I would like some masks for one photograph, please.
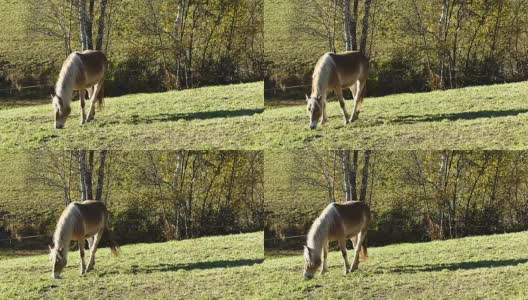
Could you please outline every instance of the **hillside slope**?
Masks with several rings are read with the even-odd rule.
[[[266,260],[262,267],[262,273],[267,274],[260,279],[262,292],[269,299],[377,299],[381,298],[394,299],[526,299],[528,295],[526,284],[528,277],[528,231],[518,233],[476,237],[416,244],[402,244],[369,249],[369,260],[360,263],[358,270],[351,274],[343,275],[342,259],[340,251],[331,251],[329,255],[329,272],[323,276],[317,274],[314,280],[307,281],[302,277],[303,259],[301,250],[294,256]]]
[[[88,298],[93,299],[169,299],[228,298],[253,297],[259,293],[259,265],[263,261],[262,232],[247,234],[211,237],[155,244],[140,244],[121,247],[121,256],[111,258],[109,249],[102,248],[98,251],[95,271],[84,276],[79,275],[78,252],[71,252],[62,279],[54,280],[50,277],[51,267],[46,255],[1,260],[0,269],[0,298],[17,299],[65,298],[70,299]]]
[[[53,113],[50,104],[0,110],[0,148],[20,148],[24,149],[45,148],[58,149],[83,148],[90,149],[113,148],[132,150],[145,149],[236,149],[236,150],[257,148],[261,136],[256,129],[262,122],[261,114],[263,110],[263,96],[262,81],[253,83],[200,88],[196,89],[155,94],[138,94],[106,99],[106,104],[103,110],[96,113],[95,121],[84,126],[79,125],[79,101],[72,102],[72,112],[63,130],[53,129]]]
[[[344,126],[342,114],[337,101],[332,101],[328,106],[329,122],[316,130],[308,130],[309,119],[304,105],[267,109],[264,115],[266,146],[277,148],[302,148],[308,145],[333,149],[347,147],[358,149],[389,149],[393,150],[416,149],[436,150],[449,149],[525,149],[528,145],[528,103],[526,97],[528,90],[528,82],[474,87],[453,90],[413,94],[401,94],[382,97],[366,97],[363,110],[356,122]],[[346,100],[347,110],[351,113],[353,101]],[[331,101],[336,98],[330,95]]]

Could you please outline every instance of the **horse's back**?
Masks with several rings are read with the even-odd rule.
[[[342,219],[344,225],[348,228],[357,228],[361,229],[367,226],[370,220],[370,209],[366,203],[361,201],[348,201],[343,203],[334,203],[335,207]]]
[[[369,66],[369,62],[366,56],[360,52],[354,51],[349,52],[339,53],[338,54],[332,53],[330,55],[335,63],[337,71],[342,82],[343,87],[347,87],[351,84],[355,84],[355,81],[359,80],[362,81],[366,80],[368,76]]]
[[[88,229],[91,228],[101,229],[104,225],[106,221],[108,213],[106,206],[102,201],[87,200],[82,202],[75,204],[79,210],[86,228]]]

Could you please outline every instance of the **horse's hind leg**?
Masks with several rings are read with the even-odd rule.
[[[355,271],[358,267],[359,261],[359,253],[366,236],[366,232],[361,231],[358,235],[357,240],[357,245],[355,245],[354,252],[354,256],[352,265],[350,269],[350,273],[351,272]]]
[[[345,101],[343,97],[342,90],[340,89],[336,89],[335,92],[336,96],[338,99],[342,113],[343,113],[344,121],[344,123],[345,125],[349,123],[349,118],[347,110],[346,111]]]
[[[350,266],[347,256],[346,241],[347,240],[339,240],[339,246],[343,257],[344,263],[344,273],[347,274],[349,270]]]
[[[97,248],[98,244],[100,241],[104,230],[102,230],[99,232],[94,236],[92,244],[90,248],[90,256],[87,269],[87,272],[93,270],[95,263],[95,255]]]
[[[84,250],[84,240],[79,240],[78,243],[80,255],[80,264],[81,270],[80,274],[82,275],[86,273],[86,266],[84,258],[85,251]]]
[[[98,96],[100,92],[101,88],[101,83],[97,83],[93,88],[93,91],[90,97],[90,105],[87,122],[88,120],[88,122],[93,120],[95,115],[95,103]]]
[[[81,125],[85,124],[87,121],[86,122],[85,104],[85,91],[86,90],[82,89],[80,90],[79,91],[80,103],[81,121]]]
[[[323,250],[323,259],[322,264],[321,275],[322,275],[328,271],[327,260],[328,252],[328,248],[329,246],[327,241],[324,245]]]

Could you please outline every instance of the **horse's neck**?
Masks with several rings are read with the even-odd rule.
[[[319,74],[318,76],[314,77],[312,84],[312,88],[311,97],[321,97],[326,96],[327,84],[324,83]]]
[[[75,219],[74,215],[70,213],[66,217],[59,222],[58,226],[54,235],[54,245],[57,249],[64,248],[65,253],[67,253],[72,237],[75,225]]]
[[[79,67],[80,62],[77,57],[72,57],[68,65],[64,67],[66,69],[62,69],[59,75],[59,78],[56,84],[56,93],[64,102],[69,103],[71,102],[75,81],[80,71],[80,65]]]
[[[315,252],[319,257],[321,254],[324,242],[327,240],[328,230],[328,221],[320,217],[315,221],[310,230],[308,235],[307,242],[307,246],[315,251]]]

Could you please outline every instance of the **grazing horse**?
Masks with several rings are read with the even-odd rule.
[[[322,263],[321,275],[328,270],[327,264],[328,244],[331,241],[338,241],[344,261],[345,273],[352,272],[358,268],[359,260],[360,248],[362,257],[367,258],[367,248],[365,244],[365,240],[370,219],[370,209],[366,203],[358,201],[348,201],[340,204],[336,203],[329,204],[311,226],[307,239],[307,243],[304,248],[304,258],[305,262],[304,271],[304,278],[311,279]],[[346,243],[347,239],[352,239],[355,251],[352,266],[350,266],[347,255]]]
[[[70,244],[72,240],[78,241],[80,254],[81,275],[92,270],[95,263],[95,255],[97,247],[104,233],[106,232],[111,246],[111,253],[117,257],[119,248],[117,244],[111,237],[111,232],[108,226],[109,215],[104,203],[100,201],[87,200],[82,202],[73,202],[69,204],[62,214],[57,224],[53,239],[53,247],[49,246],[50,252],[50,259],[52,263],[52,272],[51,276],[55,279],[59,278],[61,272],[67,263],[67,257]],[[87,268],[84,259],[84,239],[88,239],[90,251],[90,257]]]
[[[326,106],[327,93],[333,89],[338,99],[344,118],[344,123],[347,124],[357,119],[361,109],[366,89],[366,82],[368,77],[369,67],[368,59],[361,52],[346,52],[341,54],[327,53],[320,58],[315,67],[312,78],[312,89],[310,97],[306,96],[307,103],[307,107],[310,117],[309,129],[315,129],[322,116],[322,125],[327,121]],[[353,113],[349,120],[342,92],[344,88],[349,88],[352,92],[355,101]]]
[[[55,92],[52,96],[52,103],[55,114],[55,128],[59,129],[64,127],[66,120],[71,112],[70,106],[74,90],[79,91],[80,98],[81,118],[81,125],[93,120],[95,113],[95,101],[100,107],[103,103],[103,98],[101,92],[103,85],[108,62],[104,53],[100,51],[88,50],[81,52],[74,52],[70,54],[63,64],[57,81],[55,87]],[[85,91],[88,90],[91,103],[87,117],[85,111]]]

